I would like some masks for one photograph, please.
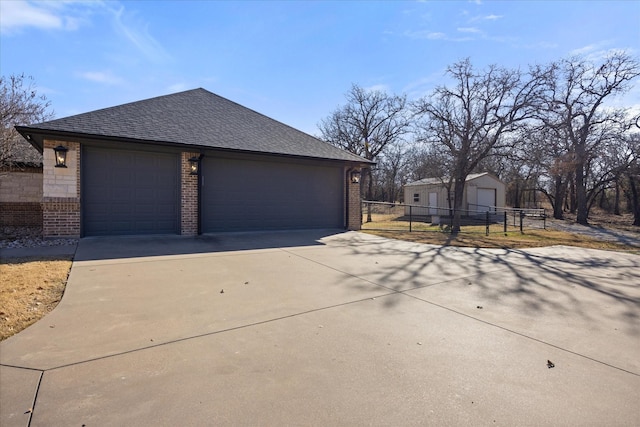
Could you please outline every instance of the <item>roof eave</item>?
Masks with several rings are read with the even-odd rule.
[[[284,153],[269,152],[235,149],[221,147],[173,142],[169,141],[147,140],[131,138],[100,135],[47,129],[25,126],[15,126],[16,130],[33,146],[41,153],[43,153],[44,139],[53,138],[58,138],[74,142],[99,141],[106,141],[118,143],[130,143],[150,145],[161,145],[167,147],[179,147],[186,150],[203,151],[209,150],[239,153],[264,155],[293,158],[331,161],[351,164],[357,167],[365,168],[373,166],[377,163],[361,157],[357,159],[345,159],[299,155]]]

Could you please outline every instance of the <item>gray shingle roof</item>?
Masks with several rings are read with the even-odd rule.
[[[371,163],[365,159],[331,145],[314,137],[203,89],[192,90],[135,102],[27,126],[16,128],[24,135],[31,134],[44,135],[48,133],[96,138],[104,137],[133,141],[166,143],[178,145],[306,157],[364,163]]]

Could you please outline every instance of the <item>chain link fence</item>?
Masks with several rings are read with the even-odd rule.
[[[362,201],[362,230],[375,230],[413,232],[451,232],[454,217],[458,211],[452,209],[418,205],[370,201]],[[503,233],[517,231],[523,232],[528,229],[546,229],[546,213],[544,209],[527,209],[481,206],[471,206],[473,210],[459,210],[461,218],[460,231],[464,232],[489,234],[494,233]]]

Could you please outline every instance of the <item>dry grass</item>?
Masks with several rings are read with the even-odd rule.
[[[5,339],[19,332],[40,319],[55,308],[61,299],[64,291],[71,265],[72,256],[67,257],[45,258],[24,258],[8,259],[0,261],[0,276],[1,280],[0,293],[0,341]]]
[[[529,230],[522,234],[518,231],[503,233],[493,233],[487,236],[477,230],[460,232],[457,236],[442,232],[416,232],[372,230],[361,230],[367,233],[389,238],[414,242],[441,245],[482,248],[503,248],[507,249],[541,247],[556,245],[562,245],[636,253],[640,253],[640,249],[617,243],[598,240],[582,235],[552,230]]]

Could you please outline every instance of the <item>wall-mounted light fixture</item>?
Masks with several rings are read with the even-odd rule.
[[[58,146],[54,148],[53,148],[55,155],[56,167],[66,168],[66,158],[68,150],[67,148],[61,145]]]
[[[352,183],[358,183],[360,182],[361,174],[359,170],[352,170],[350,174],[350,178]]]
[[[193,157],[189,159],[190,167],[190,175],[198,175],[199,171],[199,158],[197,157]]]

